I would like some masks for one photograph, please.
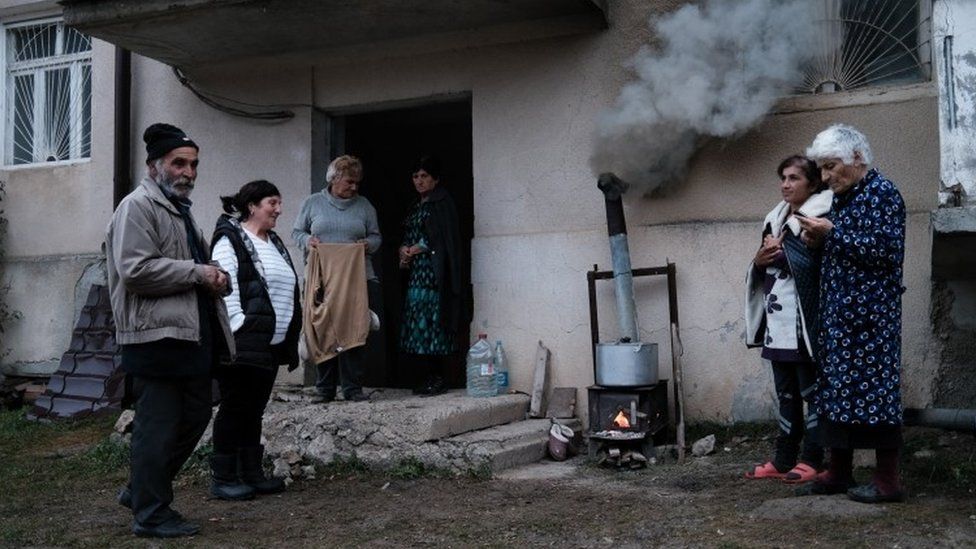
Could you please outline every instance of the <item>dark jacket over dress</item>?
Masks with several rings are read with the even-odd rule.
[[[441,319],[444,326],[455,333],[462,324],[466,322],[470,313],[464,295],[462,271],[464,265],[463,250],[456,207],[449,193],[442,187],[436,187],[428,197],[429,216],[426,222],[426,230],[430,243],[431,256],[440,296]]]
[[[821,368],[817,398],[820,416],[836,424],[856,426],[898,426],[902,419],[900,389],[902,269],[905,239],[905,207],[901,196],[894,184],[872,168],[864,178],[843,194],[835,196],[829,216],[834,225],[824,244],[820,286],[821,300],[819,343]]]
[[[216,243],[225,236],[229,239],[238,262],[237,285],[245,318],[243,325],[234,334],[237,352],[235,364],[266,368],[274,367],[286,363],[291,371],[298,366],[298,339],[301,328],[301,307],[299,289],[295,284],[293,315],[288,327],[284,341],[274,346],[270,344],[275,332],[276,318],[265,280],[258,271],[252,254],[256,254],[238,222],[224,213],[218,220],[212,241]],[[277,234],[268,230],[269,239],[294,271],[290,256]],[[223,356],[221,363],[230,364],[230,357]]]

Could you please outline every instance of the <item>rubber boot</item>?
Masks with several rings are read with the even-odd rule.
[[[241,448],[238,454],[239,460],[239,471],[242,482],[253,489],[256,494],[273,494],[283,492],[286,487],[284,480],[276,477],[269,478],[265,476],[262,465],[263,461],[264,448],[261,444],[257,446]]]
[[[246,484],[242,483],[238,476],[237,467],[237,456],[232,454],[214,454],[210,457],[211,475],[211,483],[210,492],[213,497],[225,500],[244,500],[253,499],[256,490]]]

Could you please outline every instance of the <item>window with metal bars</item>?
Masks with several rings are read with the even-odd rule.
[[[805,67],[802,81],[797,86],[796,92],[812,94],[846,91],[870,86],[906,84],[930,79],[931,66],[931,0],[811,0],[815,2],[816,16],[817,40],[811,61]]]
[[[65,25],[60,20],[42,20],[6,25],[4,56],[6,79],[4,91],[4,102],[6,106],[4,133],[4,157],[6,165],[18,165],[67,161],[91,157],[92,110],[91,64],[92,56],[91,38]]]

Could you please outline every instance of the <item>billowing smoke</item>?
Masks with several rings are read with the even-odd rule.
[[[596,147],[590,162],[595,174],[611,171],[647,192],[681,179],[698,144],[706,137],[728,137],[740,134],[757,124],[773,105],[777,98],[787,93],[798,80],[802,65],[816,41],[812,0],[707,0],[700,5],[687,5],[669,15],[652,22],[652,29],[660,41],[660,49],[643,48],[631,62],[638,79],[622,88],[615,105],[600,117]]]

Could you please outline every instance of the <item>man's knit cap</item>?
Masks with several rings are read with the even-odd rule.
[[[143,139],[146,144],[147,158],[147,163],[162,157],[174,149],[182,147],[193,147],[199,151],[199,146],[194,142],[180,129],[172,125],[163,123],[155,123],[148,127],[144,132]]]

